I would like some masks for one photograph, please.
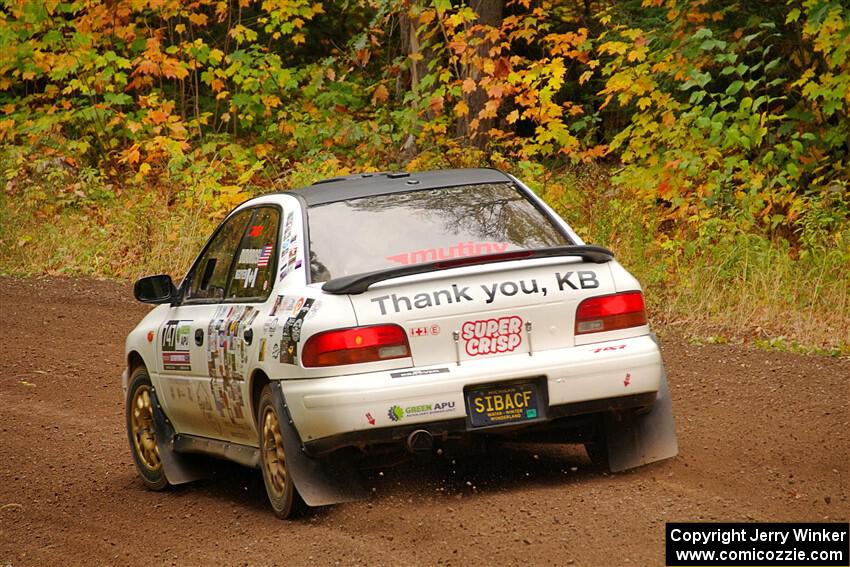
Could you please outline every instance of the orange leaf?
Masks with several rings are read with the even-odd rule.
[[[504,93],[505,89],[503,84],[499,83],[494,83],[488,90],[488,95],[493,99],[498,99],[502,97]]]
[[[510,72],[510,62],[506,57],[502,57],[496,60],[493,75],[498,78],[503,78],[507,76]]]
[[[468,78],[463,81],[462,86],[462,91],[465,93],[470,93],[476,90],[476,83],[473,79]]]
[[[161,110],[157,109],[150,111],[148,116],[154,124],[161,124],[167,120],[168,114]]]
[[[139,63],[134,74],[149,75],[160,76],[160,67],[154,62],[148,59],[142,59]]]
[[[194,24],[198,26],[203,26],[207,24],[208,18],[205,14],[197,14],[193,13],[188,16],[189,21]]]
[[[462,39],[456,39],[448,43],[447,47],[448,47],[457,53],[455,54],[462,55],[467,48],[467,43]]]
[[[387,101],[389,97],[389,93],[387,89],[383,84],[379,84],[373,93],[372,98],[372,103],[375,104]]]
[[[165,77],[170,78],[185,79],[188,75],[188,71],[175,59],[167,58],[162,65],[162,73]]]
[[[137,143],[132,146],[124,151],[124,159],[127,163],[132,164],[138,163],[140,156],[139,147]]]

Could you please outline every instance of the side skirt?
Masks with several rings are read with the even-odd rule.
[[[176,452],[184,454],[203,454],[233,461],[246,467],[257,468],[260,462],[260,450],[255,447],[185,434],[177,434],[174,439],[173,445]]]

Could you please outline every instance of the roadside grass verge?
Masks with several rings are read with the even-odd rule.
[[[131,195],[118,197],[107,202],[65,208],[60,212],[48,214],[15,201],[7,195],[0,195],[0,274],[29,276],[39,274],[133,280],[144,275],[167,272],[179,276],[183,274],[216,224],[202,209],[189,210],[170,207],[164,198],[149,195],[140,199]]]
[[[673,232],[661,206],[638,202],[626,191],[610,183],[607,170],[594,166],[576,167],[554,173],[526,164],[518,164],[514,172],[529,184],[590,243],[608,246],[644,286],[652,323],[657,328],[681,334],[696,342],[742,342],[765,348],[850,356],[850,247],[850,235],[837,235],[837,245],[801,250],[793,249],[785,239],[740,232],[730,222],[707,218],[695,223],[690,239]],[[98,176],[63,170],[61,174],[36,175],[24,185],[0,191],[0,275],[28,276],[42,274],[132,280],[146,274],[167,273],[181,277],[221,216],[221,210],[199,198],[192,207],[176,201],[173,192],[111,187]],[[243,189],[248,196],[265,190],[251,187]],[[293,178],[302,184],[313,180],[300,178],[301,167]]]
[[[787,239],[741,232],[731,222],[713,218],[700,219],[685,236],[674,232],[661,207],[635,201],[624,189],[611,184],[606,171],[594,166],[582,166],[553,176],[541,175],[532,178],[533,186],[577,231],[585,241],[610,247],[619,261],[639,279],[645,290],[650,317],[653,324],[702,342],[742,342],[765,348],[838,355],[850,355],[850,227],[830,241],[810,249],[793,249]]]

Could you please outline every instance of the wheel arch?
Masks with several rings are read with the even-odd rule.
[[[131,350],[127,355],[127,365],[128,373],[131,374],[138,367],[143,367],[147,369],[147,367],[141,355],[135,350]]]
[[[257,424],[257,411],[259,406],[260,398],[263,388],[271,381],[266,373],[261,369],[255,369],[250,376],[249,385],[251,408],[251,415],[254,423]]]

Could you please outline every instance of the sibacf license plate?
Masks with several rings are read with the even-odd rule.
[[[539,399],[536,384],[530,382],[510,385],[494,385],[468,390],[466,396],[467,411],[472,427],[491,426],[533,420],[541,417]]]

